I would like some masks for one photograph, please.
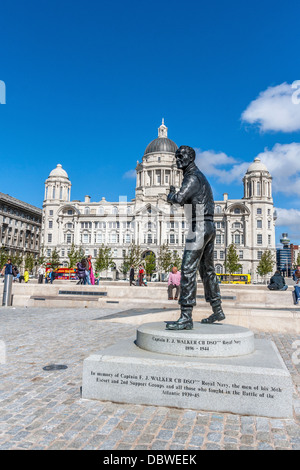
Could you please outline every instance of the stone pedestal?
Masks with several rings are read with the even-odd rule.
[[[137,331],[136,339],[122,341],[84,360],[82,394],[83,398],[126,403],[165,406],[202,410],[237,413],[245,415],[256,415],[280,418],[292,418],[292,383],[290,375],[274,343],[267,340],[256,340],[250,330],[238,326],[223,324],[204,325],[199,323],[194,323],[194,330],[184,331],[171,331],[165,329],[165,322],[140,325]]]

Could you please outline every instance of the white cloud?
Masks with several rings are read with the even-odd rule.
[[[296,142],[288,144],[275,144],[271,150],[266,149],[261,153],[258,156],[268,169],[273,178],[273,192],[280,192],[290,196],[295,195],[300,195],[300,143],[294,143]]]
[[[276,226],[277,228],[282,227],[283,231],[288,233],[288,236],[293,244],[300,244],[300,210],[295,209],[275,208],[277,215]],[[282,245],[277,245],[280,246]]]
[[[235,182],[241,183],[241,181],[250,163],[244,162],[241,163],[233,157],[229,156],[223,152],[216,152],[212,150],[202,151],[200,149],[196,149],[196,163],[199,168],[205,175],[210,176],[216,177],[220,181],[227,184]]]
[[[300,81],[295,81],[292,85],[285,82],[276,86],[267,88],[265,91],[261,92],[257,98],[251,102],[247,108],[242,114],[241,119],[250,124],[257,124],[261,131],[294,132],[300,130],[300,104],[298,87],[300,87]]]
[[[300,210],[295,209],[275,208],[277,215],[276,226],[293,226],[293,230],[295,226],[299,228],[299,234],[300,232]]]

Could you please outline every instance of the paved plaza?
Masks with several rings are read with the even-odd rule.
[[[87,400],[81,398],[82,373],[83,360],[90,355],[122,339],[135,337],[136,327],[132,318],[138,314],[136,310],[113,308],[100,309],[84,308],[41,308],[1,307],[0,311],[1,377],[0,402],[1,409],[0,422],[0,449],[69,450],[205,450],[214,449],[225,450],[252,449],[257,450],[300,449],[300,366],[297,359],[297,343],[300,339],[299,335],[254,331],[256,337],[270,339],[274,341],[292,377],[294,385],[294,419],[277,419],[162,407],[133,405]],[[42,368],[52,364],[67,365],[63,370],[46,370]],[[141,309],[140,314],[149,314],[152,310]],[[117,320],[122,316],[122,324]]]

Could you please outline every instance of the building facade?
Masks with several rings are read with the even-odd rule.
[[[39,256],[41,234],[42,218],[42,211],[41,209],[19,200],[6,194],[0,192],[0,233],[1,247],[5,249],[10,256],[19,256],[24,257],[31,254],[35,258]]]
[[[157,258],[161,244],[168,244],[170,249],[182,254],[184,247],[187,228],[183,208],[172,206],[167,203],[167,196],[171,184],[179,189],[182,182],[182,172],[177,169],[175,158],[177,146],[168,136],[168,130],[163,121],[158,130],[158,137],[149,143],[141,159],[136,166],[136,179],[135,198],[129,201],[122,197],[116,202],[106,201],[105,196],[99,201],[92,201],[90,196],[85,196],[83,201],[71,201],[71,183],[65,170],[59,165],[51,172],[45,183],[43,210],[42,244],[46,250],[46,255],[50,256],[54,247],[58,250],[63,264],[67,265],[68,260],[67,255],[72,245],[81,246],[86,254],[91,254],[94,258],[103,243],[111,248],[117,270],[123,262],[123,255],[132,242],[141,246],[144,256],[152,251]],[[263,163],[257,157],[249,167],[243,179],[244,192],[242,199],[230,199],[226,192],[222,201],[215,201],[215,222],[216,226],[215,257],[216,272],[225,273],[224,265],[228,246],[233,242],[238,252],[243,273],[249,273],[256,279],[256,269],[263,252],[269,248],[276,257],[275,240],[275,217],[272,195],[272,177]]]

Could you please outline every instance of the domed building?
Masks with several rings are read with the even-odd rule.
[[[114,259],[115,267],[111,274],[112,278],[121,268],[124,257],[132,243],[140,245],[144,257],[151,251],[157,259],[161,245],[168,244],[169,248],[181,256],[184,248],[187,229],[183,208],[169,205],[166,199],[171,185],[179,189],[182,182],[182,173],[176,166],[175,155],[178,145],[168,137],[168,130],[163,121],[158,130],[158,136],[146,146],[141,161],[137,160],[135,198],[130,201],[121,199],[117,202],[106,201],[105,196],[99,201],[91,201],[91,196],[85,196],[84,201],[71,201],[71,183],[67,173],[59,163],[51,172],[45,183],[45,195],[43,207],[43,216],[42,243],[49,257],[54,248],[58,249],[62,264],[68,265],[68,254],[73,243],[77,247],[82,247],[86,255],[90,254],[95,258],[102,243],[110,247]],[[230,199],[226,192],[222,201],[215,201],[215,214],[216,236],[214,253],[216,272],[223,273],[228,248],[231,243],[235,244],[242,266],[242,273],[251,274],[253,280],[257,279],[256,269],[263,252],[268,249],[275,253],[275,220],[272,195],[272,178],[266,167],[259,158],[255,158],[248,168],[243,179],[244,195],[241,199]]]

